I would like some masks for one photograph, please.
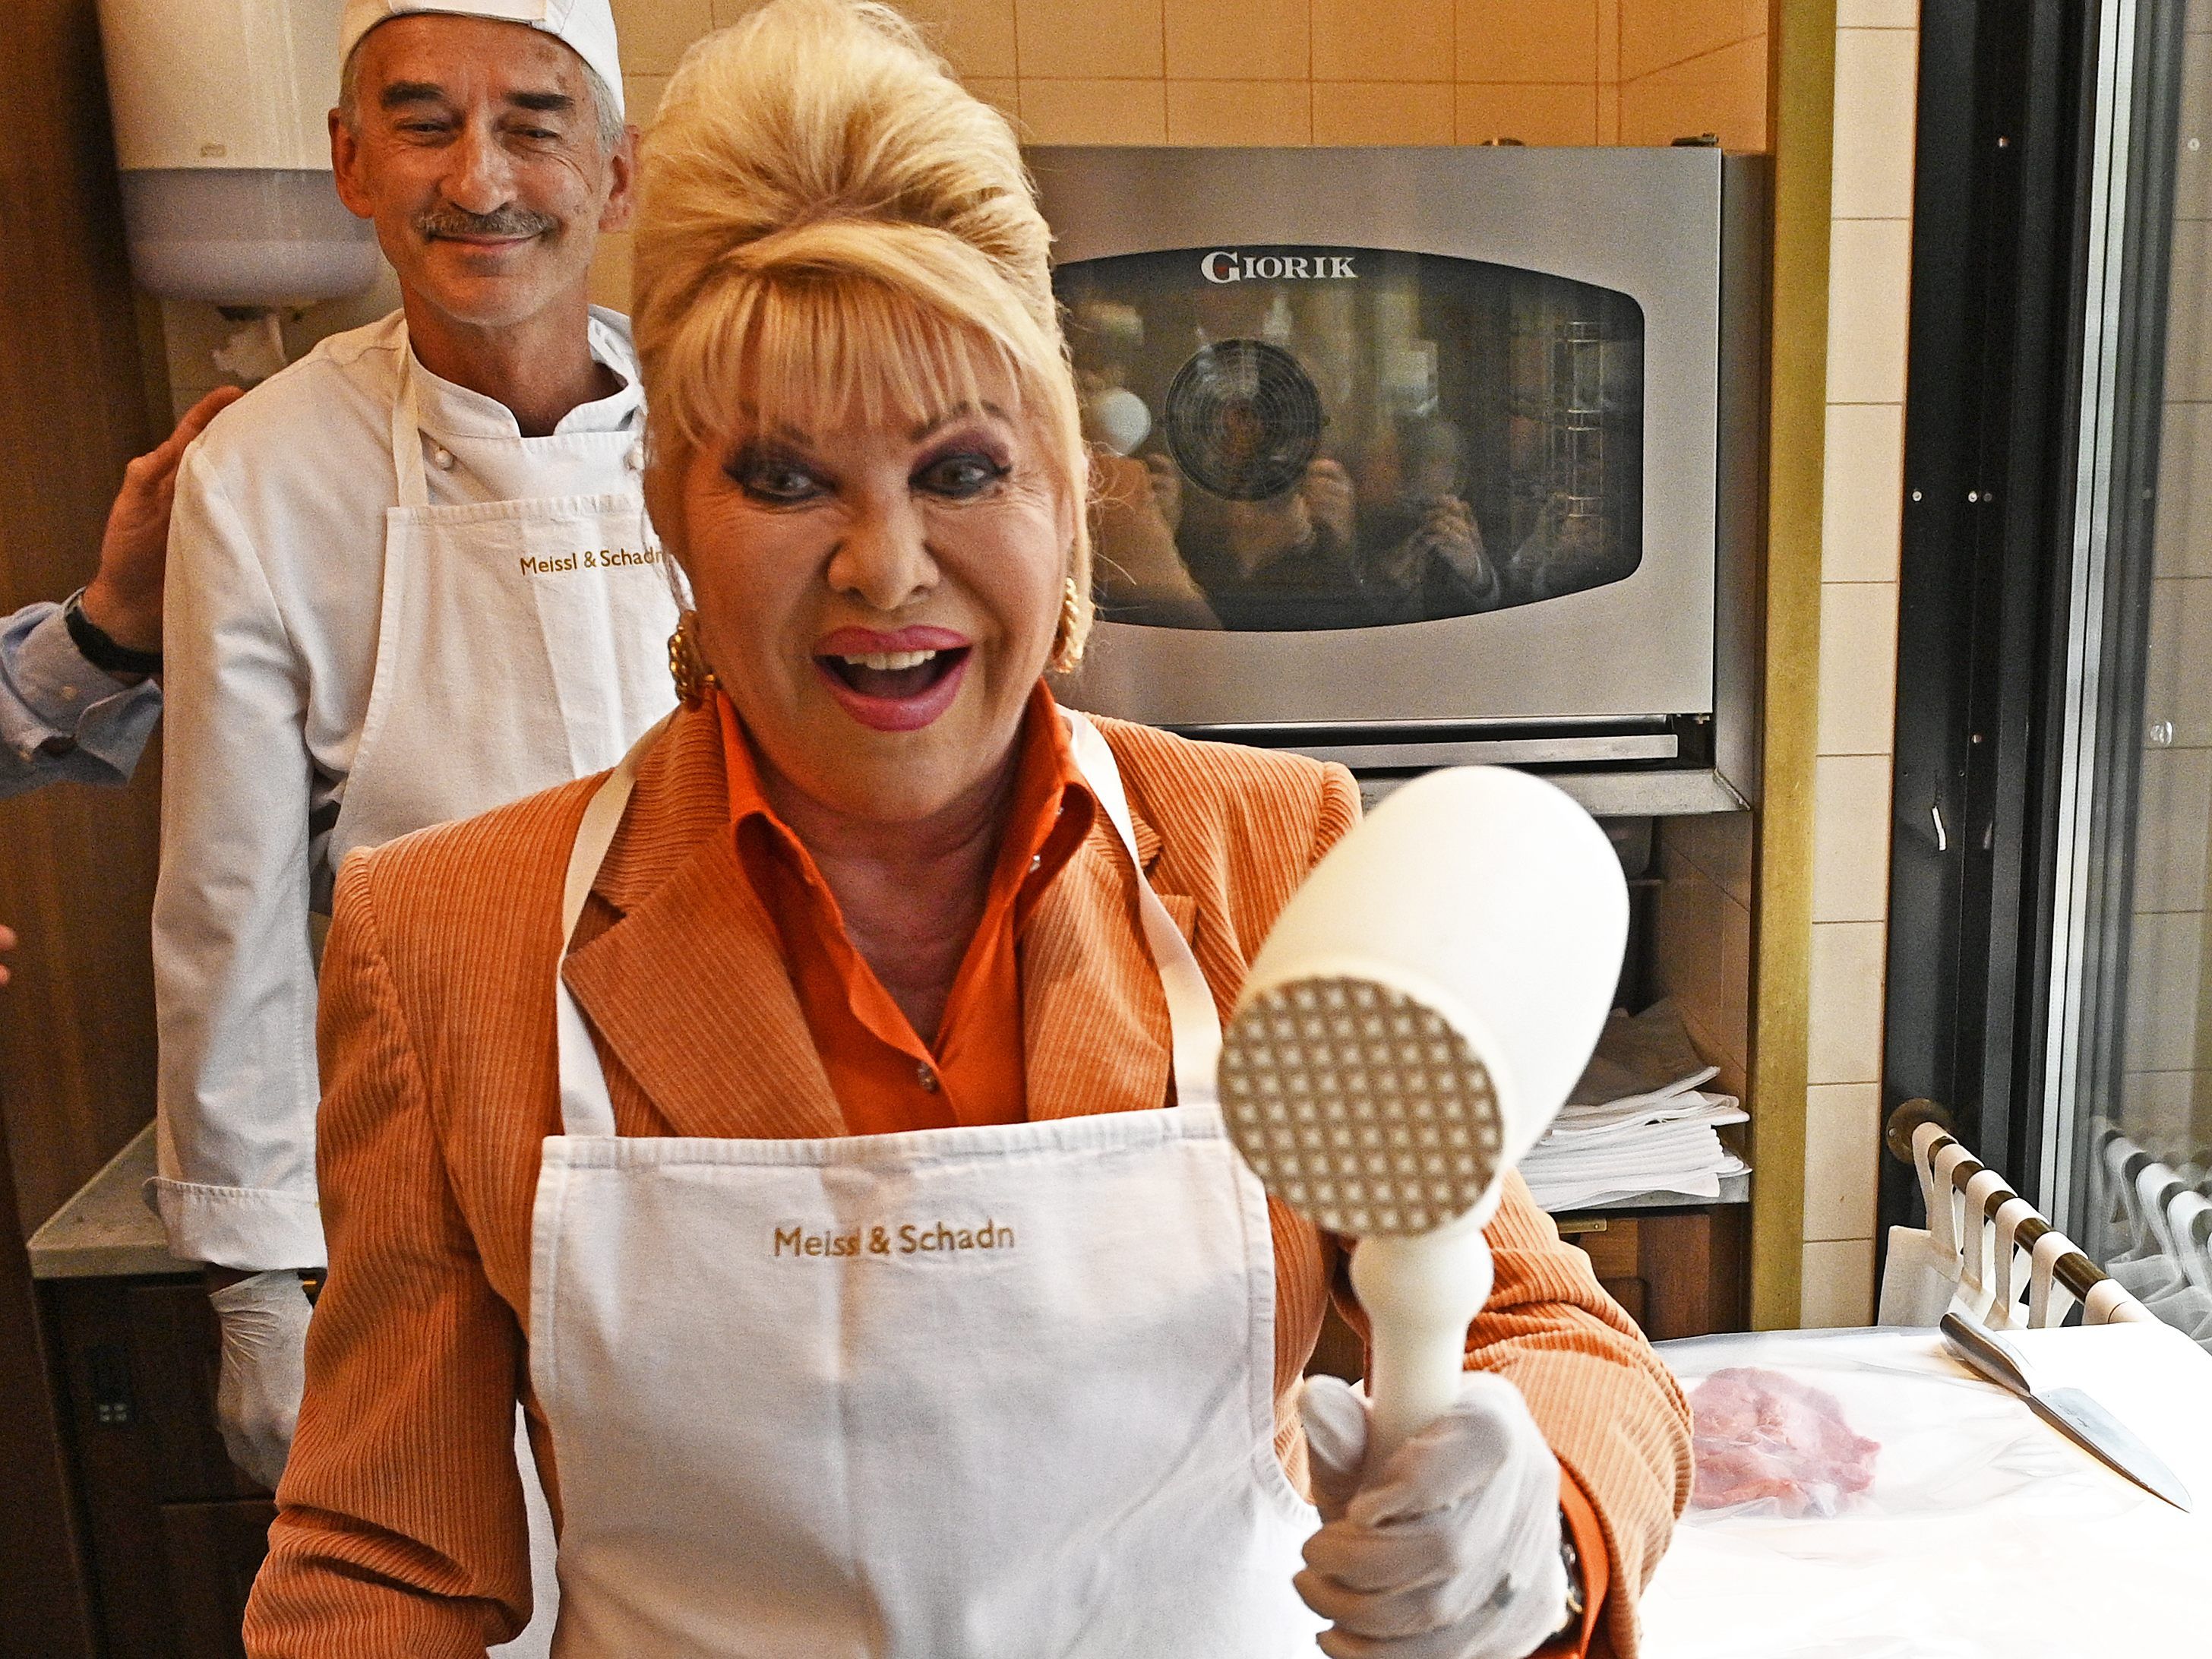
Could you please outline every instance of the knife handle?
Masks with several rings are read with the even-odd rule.
[[[1970,1367],[1991,1381],[2025,1398],[2033,1395],[2032,1386],[2014,1358],[1996,1339],[1955,1312],[1947,1310],[1940,1322],[1941,1333]]]

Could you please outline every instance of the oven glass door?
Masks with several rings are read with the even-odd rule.
[[[1643,562],[1644,310],[1630,295],[1583,282],[1481,260],[1356,247],[1249,246],[1144,252],[1076,262],[1058,272],[1089,440],[1103,453],[1094,520],[1096,600],[1105,620],[1150,627],[1251,633],[1356,629],[1423,623],[1535,605],[1626,580]]]

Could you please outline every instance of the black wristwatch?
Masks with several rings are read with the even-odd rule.
[[[119,644],[83,614],[81,602],[84,590],[81,588],[65,601],[63,607],[64,623],[77,651],[94,666],[110,675],[151,676],[160,672],[163,664],[161,652],[139,650]]]

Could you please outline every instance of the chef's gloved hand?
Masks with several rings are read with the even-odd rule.
[[[286,1464],[304,1389],[304,1348],[311,1308],[297,1272],[279,1270],[258,1273],[210,1292],[210,1298],[221,1323],[221,1362],[217,1398],[218,1425],[228,1455],[241,1470],[273,1492]]]
[[[1293,1581],[1306,1605],[1334,1626],[1319,1641],[1330,1659],[1525,1659],[1556,1634],[1566,1619],[1568,1584],[1560,1547],[1559,1468],[1516,1388],[1502,1377],[1470,1372],[1452,1409],[1400,1448],[1378,1471],[1363,1470],[1370,1418],[1365,1398],[1338,1378],[1309,1378],[1302,1396],[1314,1492],[1325,1525],[1304,1545],[1305,1568]]]

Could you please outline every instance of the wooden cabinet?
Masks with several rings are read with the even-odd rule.
[[[1563,1237],[1589,1255],[1601,1284],[1655,1342],[1744,1328],[1749,1206],[1738,1204],[1557,1217]],[[1306,1372],[1358,1380],[1364,1360],[1360,1340],[1331,1305]]]
[[[1748,1206],[1724,1205],[1694,1209],[1653,1210],[1558,1218],[1563,1237],[1589,1255],[1601,1285],[1626,1309],[1654,1342],[1744,1328]]]
[[[268,1496],[229,1464],[216,1425],[214,1406],[219,1351],[216,1323],[201,1282],[194,1278],[47,1279],[40,1287],[73,1449],[93,1601],[108,1659],[243,1659],[239,1632],[247,1594],[264,1553],[274,1507]]]

